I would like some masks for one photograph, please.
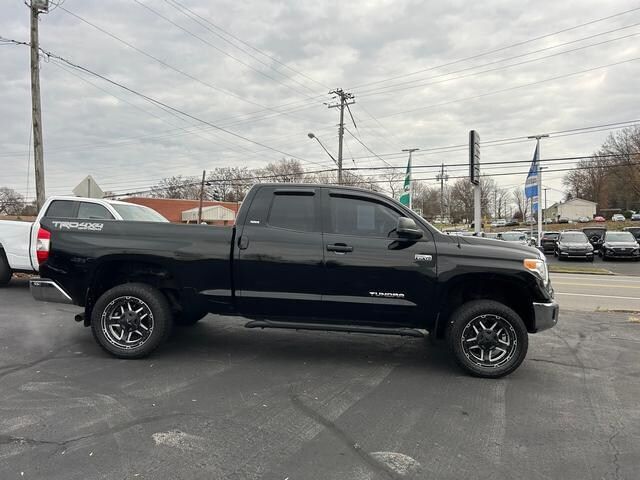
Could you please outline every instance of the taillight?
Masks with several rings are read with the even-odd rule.
[[[47,260],[49,256],[50,246],[50,239],[51,235],[50,232],[42,228],[39,228],[37,236],[36,249],[36,254],[39,265],[41,265]]]

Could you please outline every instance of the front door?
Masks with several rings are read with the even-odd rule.
[[[238,250],[236,276],[237,299],[240,312],[245,315],[271,318],[284,317],[302,321],[320,311],[324,273],[320,209],[320,189],[316,187],[305,187],[285,188],[264,186],[256,195],[250,207],[243,227],[238,236],[236,246]]]
[[[327,279],[324,300],[327,311],[336,317],[373,325],[415,326],[424,324],[433,301],[436,273],[436,248],[431,233],[424,227],[424,237],[416,241],[399,238],[395,231],[399,217],[409,215],[395,205],[374,195],[345,193],[338,190],[325,189],[323,200],[326,214],[323,233]]]

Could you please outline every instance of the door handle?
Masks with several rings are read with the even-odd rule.
[[[242,235],[239,239],[238,241],[238,245],[239,249],[243,250],[247,248],[249,244],[249,239],[246,235]]]
[[[351,252],[353,251],[353,247],[342,243],[337,243],[339,244],[331,244],[327,245],[327,251],[332,251],[338,253],[344,253]]]

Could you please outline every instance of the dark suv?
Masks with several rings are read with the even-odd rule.
[[[603,260],[615,257],[624,258],[632,258],[636,260],[640,260],[640,246],[631,232],[625,231],[610,231],[605,234],[604,241],[600,250],[600,254]]]
[[[606,227],[588,227],[581,230],[587,237],[594,250],[599,250],[604,242],[604,237],[607,230]]]
[[[556,247],[556,243],[560,234],[557,232],[543,232],[541,242],[541,247],[544,252],[551,251],[555,252]]]
[[[582,258],[592,262],[594,259],[594,249],[584,233],[580,231],[564,231],[559,236],[556,245],[555,255],[560,260],[567,258]]]

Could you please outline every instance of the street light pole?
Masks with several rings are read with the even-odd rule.
[[[338,167],[338,183],[341,184],[342,182],[342,173],[341,162],[338,161],[328,150],[325,146],[315,134],[309,131],[308,136],[310,139],[314,139],[319,143],[322,148],[332,160]]]

